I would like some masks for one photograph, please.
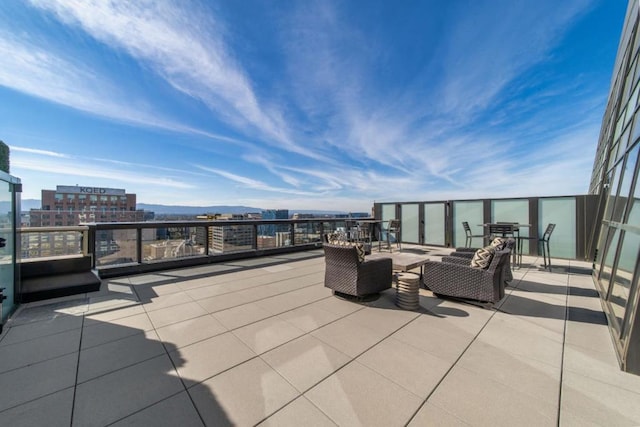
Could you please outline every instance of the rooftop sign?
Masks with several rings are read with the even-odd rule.
[[[125,189],[104,188],[100,187],[94,187],[72,186],[56,186],[56,192],[59,193],[86,194],[109,195],[125,195]]]

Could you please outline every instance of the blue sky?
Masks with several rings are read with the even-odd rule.
[[[11,174],[23,179],[23,198],[40,198],[40,190],[66,184],[123,188],[138,195],[138,202],[196,206],[229,204],[268,208],[369,211],[374,201],[408,201],[521,196],[586,194],[627,2],[622,0],[328,1],[65,0],[0,1],[0,138],[11,147]]]

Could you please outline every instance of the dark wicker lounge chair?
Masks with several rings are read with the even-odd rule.
[[[464,247],[462,248],[458,248],[448,256],[442,258],[442,262],[447,262],[461,264],[469,264],[474,255],[478,248],[470,248]],[[510,262],[504,263],[504,281],[509,282],[513,280],[513,275]],[[515,247],[516,243],[515,239],[511,238],[507,238],[505,248],[513,251]],[[460,260],[463,259],[464,261]]]
[[[359,297],[376,294],[392,286],[392,258],[378,258],[360,262],[356,248],[352,246],[347,246],[324,244],[325,260],[325,287],[333,289],[335,293]]]
[[[504,263],[509,263],[510,249],[495,252],[491,263],[487,269],[474,268],[468,265],[434,261],[430,261],[424,266],[423,285],[437,295],[494,303],[498,301],[504,297],[504,285],[503,270]]]

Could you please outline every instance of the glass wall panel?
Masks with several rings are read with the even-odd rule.
[[[425,234],[424,243],[428,245],[438,245],[445,246],[445,203],[433,203],[431,204],[424,204],[424,232]]]
[[[609,299],[613,313],[618,322],[618,332],[622,324],[629,295],[631,282],[633,278],[634,271],[640,247],[640,235],[633,233],[624,233],[622,245],[619,255],[619,259],[615,274]]]
[[[601,266],[599,279],[602,287],[608,293],[612,270],[615,259],[616,251],[620,235],[620,229],[609,227],[608,234],[605,244],[603,247],[604,259]]]
[[[384,221],[388,221],[391,219],[396,219],[396,205],[394,204],[383,204],[382,207],[382,220]]]
[[[548,224],[552,223],[556,225],[549,242],[549,247],[553,257],[568,258],[576,258],[576,203],[575,198],[571,197],[559,198],[539,199],[539,225],[538,236],[542,236]]]
[[[620,163],[614,168],[616,169],[609,174],[610,185],[606,187],[606,182],[604,191],[608,194],[605,212],[602,220],[610,220],[612,215],[618,188],[622,163]]]
[[[396,204],[382,204],[382,222],[383,220],[382,227],[384,231],[388,226],[388,221],[392,219],[396,219]],[[380,237],[382,241],[386,241],[386,234],[383,230]]]
[[[465,232],[462,223],[464,221],[468,222],[473,235],[481,235],[485,233],[482,225],[484,222],[483,205],[483,201],[453,201],[453,223],[454,239],[453,243],[455,247],[463,247],[465,244]],[[481,246],[482,244],[479,239],[474,239],[473,246]]]
[[[622,221],[624,213],[626,209],[632,184],[640,145],[636,145],[634,149],[629,154],[624,168],[619,191],[618,196],[615,200],[611,221],[618,222]]]
[[[401,211],[401,228],[400,233],[403,242],[416,244],[420,243],[419,234],[419,204],[403,204]]]
[[[11,185],[5,181],[0,181],[0,203],[9,206],[9,210],[0,214],[0,237],[4,240],[3,245],[0,249],[0,286],[5,288],[3,293],[6,298],[2,303],[2,316],[4,321],[11,312],[13,308],[14,302],[15,259],[13,254],[14,250],[14,237],[13,239],[14,220],[12,206],[12,198]]]

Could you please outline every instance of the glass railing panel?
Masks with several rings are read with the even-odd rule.
[[[289,224],[262,224],[256,226],[257,234],[257,249],[265,249],[282,247],[291,245],[291,237]]]
[[[539,222],[538,236],[542,237],[547,225],[551,223],[557,224],[549,240],[549,248],[553,257],[566,258],[574,259],[576,256],[576,201],[574,197],[559,197],[559,198],[539,199]]]
[[[20,234],[21,251],[20,256],[21,260],[33,260],[41,258],[72,256],[83,255],[83,247],[84,231],[52,231],[48,229],[41,231],[34,231],[35,227],[28,230],[30,231],[22,230]]]
[[[213,255],[218,254],[240,252],[254,250],[254,225],[226,225],[224,226],[211,226],[211,236],[209,253]],[[283,246],[287,246],[291,245],[289,233],[278,231],[281,227],[288,227],[278,224],[274,230],[276,247],[280,247],[282,242],[287,241]]]
[[[453,201],[453,223],[454,239],[453,243],[455,247],[464,247],[466,238],[462,222],[468,222],[473,235],[484,235],[484,229],[482,225],[484,221],[483,206],[483,201]],[[483,245],[483,242],[476,238],[472,243],[474,247]]]
[[[0,318],[0,322],[6,319],[13,310],[14,306],[15,261],[14,256],[14,216],[12,198],[12,189],[10,183],[0,179],[0,203],[9,207],[0,216],[0,236],[3,240],[0,246],[0,287],[6,288],[3,291],[4,300],[0,301],[2,318]]]
[[[424,235],[425,233],[424,243],[428,245],[445,245],[445,203],[430,203],[424,205]]]
[[[137,262],[137,234],[135,229],[118,229],[114,230],[96,230],[95,252],[96,266],[102,266],[133,263]],[[155,230],[147,230],[152,233]]]
[[[197,256],[201,256],[205,254],[205,248],[202,239],[205,227],[195,227],[181,226],[179,227],[172,227],[148,229],[142,229],[142,254],[143,262],[153,262],[183,258]]]
[[[302,245],[309,244],[317,242],[321,242],[322,238],[320,232],[320,223],[311,222],[307,223],[300,223],[294,224],[294,245]]]

